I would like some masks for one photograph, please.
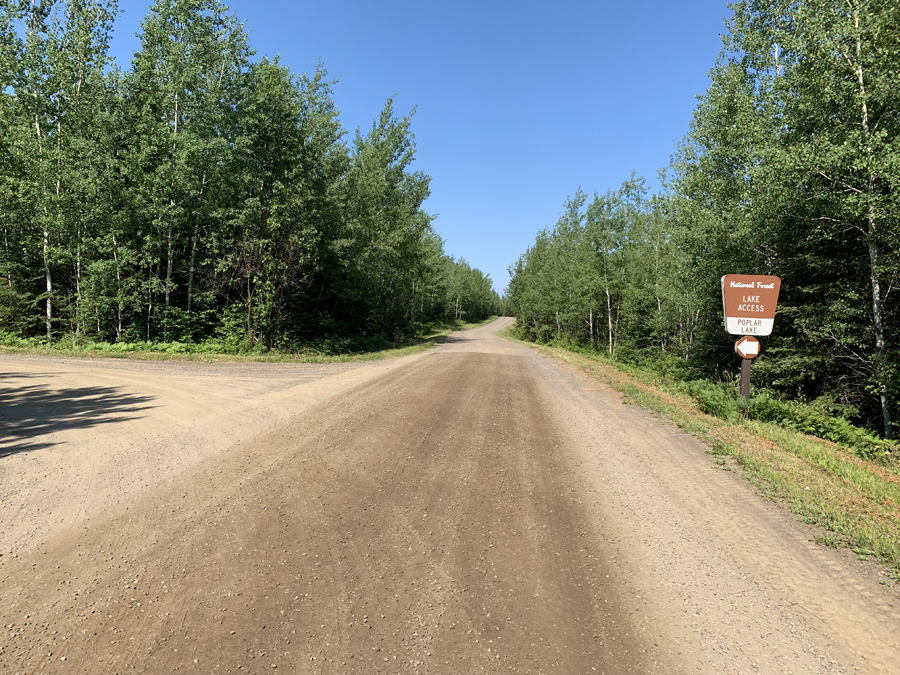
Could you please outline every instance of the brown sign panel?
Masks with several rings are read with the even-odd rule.
[[[726,331],[731,334],[744,335],[768,335],[772,332],[781,282],[780,277],[763,275],[726,275],[721,278]]]
[[[759,355],[760,351],[760,343],[756,338],[749,336],[744,336],[735,343],[735,351],[742,359],[752,359]]]

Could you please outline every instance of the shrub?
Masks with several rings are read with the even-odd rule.
[[[812,403],[784,400],[771,391],[763,389],[754,393],[745,405],[733,384],[694,380],[677,387],[694,398],[703,412],[732,423],[743,413],[749,419],[776,424],[794,429],[800,432],[829,440],[866,459],[883,459],[886,451],[893,452],[899,445],[880,438],[874,433],[856,426],[842,414],[853,413],[852,409],[843,410],[832,402],[824,399]]]
[[[700,409],[704,412],[730,422],[734,421],[740,416],[741,406],[736,393],[733,387],[729,388],[720,384],[706,383],[706,387],[700,387],[696,395]]]

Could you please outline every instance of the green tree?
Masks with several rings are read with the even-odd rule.
[[[39,256],[43,289],[37,296],[44,304],[44,327],[48,340],[54,334],[54,305],[69,296],[76,315],[84,266],[82,243],[91,205],[98,189],[94,176],[103,159],[95,150],[96,119],[101,116],[105,99],[104,67],[115,8],[114,2],[71,0],[67,2],[4,2],[0,8],[0,63],[3,69],[4,167],[3,199],[9,216],[4,234],[26,250],[18,270],[26,276],[15,281],[30,285],[34,258]],[[13,284],[12,264],[8,264],[8,282]]]
[[[134,185],[131,202],[135,217],[140,223],[142,258],[146,265],[145,302],[147,339],[151,336],[154,314],[161,314],[163,337],[170,337],[176,324],[183,331],[193,309],[197,264],[204,228],[213,228],[214,213],[229,199],[236,111],[251,53],[243,26],[216,0],[158,0],[142,24],[141,45],[125,81],[133,135],[126,171]],[[173,299],[181,282],[180,307],[174,307]]]
[[[711,87],[699,104],[691,129],[673,169],[671,212],[677,224],[676,240],[688,255],[704,288],[706,321],[701,328],[700,360],[712,364],[725,347],[726,338],[718,325],[717,279],[726,272],[773,273],[783,277],[781,308],[773,344],[757,371],[769,384],[808,398],[828,393],[847,404],[870,405],[869,390],[875,394],[885,435],[892,435],[892,402],[898,395],[897,353],[887,340],[897,326],[897,307],[887,291],[897,282],[899,233],[895,204],[897,189],[897,93],[893,82],[898,60],[897,15],[886,2],[832,2],[809,0],[799,3],[749,1],[735,4],[724,50],[713,72]]]
[[[488,278],[464,262],[450,259],[422,206],[429,193],[429,177],[411,168],[416,148],[409,117],[395,117],[390,101],[365,136],[359,133],[348,150],[325,70],[320,64],[312,75],[296,77],[276,60],[253,61],[244,26],[217,0],[157,0],[143,22],[139,49],[125,72],[106,57],[115,4],[108,0],[77,0],[36,3],[0,1],[0,313],[0,328],[33,334],[39,322],[47,339],[194,340],[215,336],[248,347],[287,347],[309,339],[352,333],[404,338],[423,328],[421,323],[451,317],[447,289],[454,287],[458,314],[477,319],[490,314],[499,302]]]
[[[408,322],[408,309],[418,272],[417,261],[427,254],[432,218],[420,208],[429,194],[430,177],[421,172],[409,171],[415,152],[415,139],[410,129],[411,115],[397,119],[390,99],[366,136],[357,131],[352,159],[345,182],[345,228],[341,238],[346,241],[343,257],[346,273],[343,289],[343,299],[361,319],[363,330],[386,331]]]
[[[287,323],[303,321],[304,303],[297,300],[308,295],[321,268],[320,251],[324,239],[333,233],[340,219],[339,184],[346,169],[348,158],[325,70],[320,66],[312,77],[295,78],[277,62],[264,59],[250,68],[244,94],[237,108],[238,132],[235,143],[235,189],[241,198],[224,214],[229,227],[228,254],[218,258],[218,271],[231,281],[224,289],[227,298],[239,297],[240,312],[244,317],[245,336],[251,345],[260,342],[270,347],[291,329]]]

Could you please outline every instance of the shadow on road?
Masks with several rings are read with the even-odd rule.
[[[452,336],[452,335],[444,338],[442,342],[444,344],[448,344],[468,342],[472,340],[472,338],[459,336]]]
[[[26,451],[31,451],[56,445],[45,438],[49,434],[72,429],[93,427],[102,424],[122,422],[140,417],[134,413],[155,407],[146,404],[152,401],[152,397],[120,393],[119,388],[91,386],[57,390],[43,384],[6,386],[2,381],[15,378],[29,378],[27,373],[5,373],[0,378],[0,458]]]

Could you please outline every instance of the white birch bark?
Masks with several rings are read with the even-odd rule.
[[[886,343],[884,327],[881,282],[878,271],[877,224],[874,201],[876,174],[873,162],[872,134],[870,130],[865,81],[861,57],[862,49],[859,4],[854,6],[854,23],[856,38],[856,52],[855,67],[861,103],[861,123],[865,146],[867,165],[867,179],[866,194],[867,208],[866,217],[868,250],[870,266],[870,278],[872,290],[873,325],[875,337],[876,356],[880,362],[886,354]],[[886,438],[892,438],[893,427],[890,403],[887,397],[887,387],[882,377],[878,376],[877,384],[882,411]]]
[[[611,298],[610,293],[608,288],[606,288],[607,303],[608,317],[608,329],[609,343],[608,352],[610,356],[613,354],[613,325],[611,307]]]

